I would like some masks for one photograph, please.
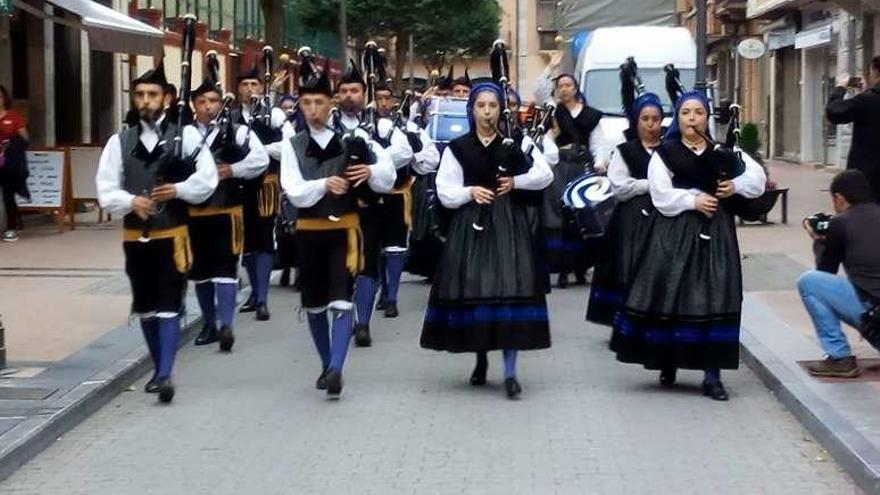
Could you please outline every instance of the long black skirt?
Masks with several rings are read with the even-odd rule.
[[[554,181],[544,192],[543,207],[544,236],[546,244],[545,255],[550,273],[582,273],[592,266],[592,261],[587,243],[582,239],[572,216],[563,208],[562,199],[565,189],[570,182],[584,172],[585,164],[578,160],[561,160],[554,169]]]
[[[599,252],[591,286],[586,320],[603,325],[611,325],[616,312],[622,309],[625,297],[633,276],[642,259],[657,213],[647,193],[618,204],[610,220],[606,234],[598,245]]]
[[[742,299],[742,280],[739,249],[735,229],[734,217],[721,208],[711,220],[694,210],[669,218],[658,215],[648,241],[649,247],[632,279],[623,310],[615,318],[610,346],[619,361],[640,364],[649,369],[681,368],[686,369],[737,369],[739,362],[739,339]]]
[[[505,349],[524,350],[548,348],[550,344],[549,320],[546,302],[536,264],[530,219],[525,206],[511,200],[511,195],[505,195],[491,205],[482,207],[472,202],[453,213],[445,247],[439,263],[426,313],[421,340],[422,348],[455,352],[469,352]],[[483,225],[484,231],[473,229],[474,222]]]

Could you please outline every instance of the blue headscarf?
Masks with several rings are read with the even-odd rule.
[[[484,92],[491,92],[495,97],[499,105],[499,108],[502,108],[504,104],[502,101],[502,91],[495,83],[485,82],[476,84],[470,91],[466,108],[468,121],[470,126],[470,133],[476,133],[477,127],[473,115],[474,106],[478,95]]]
[[[708,101],[705,95],[699,91],[692,90],[683,94],[676,103],[675,108],[675,113],[673,117],[672,122],[664,137],[665,140],[677,140],[681,139],[681,131],[679,127],[679,114],[684,103],[691,100],[697,100],[702,104],[707,114],[707,119],[710,110]],[[708,128],[706,132],[707,136],[709,133]]]
[[[637,120],[643,110],[648,107],[654,107],[658,109],[662,118],[664,111],[661,99],[655,93],[647,92],[640,95],[634,102],[633,107],[634,114]]]
[[[522,104],[522,100],[520,96],[515,90],[511,88],[511,89],[508,90],[508,97],[513,97],[514,101],[515,101],[517,106],[521,106]]]

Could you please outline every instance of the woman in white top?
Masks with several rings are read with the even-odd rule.
[[[763,168],[743,153],[741,158],[733,150],[713,149],[706,139],[709,106],[702,92],[688,92],[676,104],[676,116],[664,139],[651,158],[648,169],[649,191],[654,205],[660,214],[655,223],[645,253],[634,276],[626,298],[624,311],[615,319],[611,347],[619,361],[642,364],[647,369],[661,370],[660,383],[670,387],[675,381],[677,368],[704,370],[703,394],[715,400],[728,400],[728,395],[720,379],[720,369],[737,369],[739,362],[739,336],[742,300],[742,280],[739,250],[732,207],[748,198],[758,198],[764,191],[766,177]]]

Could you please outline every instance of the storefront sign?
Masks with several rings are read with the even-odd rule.
[[[827,25],[821,27],[797,33],[795,40],[795,49],[805,49],[824,45],[830,43],[832,38],[832,29],[831,25]]]
[[[755,38],[749,38],[741,41],[737,47],[737,51],[741,57],[752,60],[761,58],[766,52],[766,47],[763,42]]]

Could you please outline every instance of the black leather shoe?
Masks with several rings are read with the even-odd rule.
[[[219,346],[221,351],[226,352],[230,352],[235,342],[235,338],[232,329],[228,327],[222,327],[219,333]]]
[[[257,310],[256,299],[255,301],[255,296],[253,292],[246,302],[240,307],[239,312],[244,313],[253,312]]]
[[[702,390],[704,395],[714,400],[719,401],[729,401],[729,396],[724,387],[722,383],[720,382],[708,383],[704,382],[702,386]]]
[[[329,373],[329,369],[324,369],[316,381],[315,386],[317,390],[327,390],[327,384],[326,380]]]
[[[365,324],[355,324],[354,329],[354,333],[355,345],[358,347],[370,347],[372,342],[370,334],[369,325]]]
[[[505,378],[505,387],[507,398],[511,400],[517,400],[520,398],[522,391],[522,387],[515,378]]]
[[[171,381],[170,376],[165,378],[158,379],[158,398],[160,402],[165,403],[170,403],[175,395],[175,389]]]
[[[676,380],[676,374],[677,369],[670,369],[662,370],[659,377],[659,381],[661,385],[666,387],[670,387],[675,384]]]
[[[200,333],[196,338],[193,345],[199,346],[203,346],[211,344],[218,340],[217,330],[215,326],[209,325],[205,325]]]
[[[487,382],[487,377],[488,361],[486,353],[477,353],[477,362],[470,378],[470,384],[473,386],[484,386]]]
[[[375,306],[375,310],[380,311],[385,310],[386,308],[386,302],[384,298],[384,296],[380,296]]]
[[[159,384],[156,375],[153,375],[149,381],[145,384],[144,388],[144,392],[150,394],[159,392]]]
[[[259,321],[268,321],[270,318],[270,314],[266,305],[262,304],[257,306],[256,313],[256,319]]]
[[[563,273],[558,274],[557,283],[557,287],[561,289],[565,289],[569,286],[568,278],[567,274]]]
[[[343,387],[343,381],[341,373],[337,371],[329,371],[325,379],[327,399],[334,400],[341,398]]]
[[[386,318],[396,318],[400,315],[397,307],[396,302],[387,302],[386,305],[384,314]]]

